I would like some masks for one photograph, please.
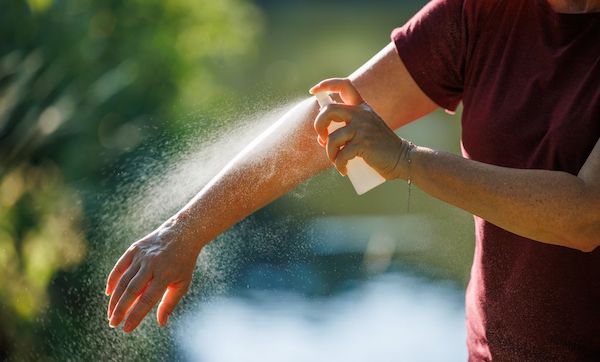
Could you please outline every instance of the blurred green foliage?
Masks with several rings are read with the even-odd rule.
[[[0,152],[2,165],[6,167],[41,154],[62,164],[68,163],[69,177],[85,177],[102,168],[116,154],[136,147],[143,139],[143,126],[171,127],[162,120],[172,118],[174,112],[184,112],[199,105],[207,106],[226,91],[211,76],[211,67],[229,58],[248,55],[260,24],[260,17],[256,9],[242,1],[232,0],[218,2],[186,0],[168,1],[81,1],[11,1],[3,6],[0,27],[2,38],[0,45],[2,98],[0,109],[0,130],[2,137]],[[106,153],[105,163],[88,162],[87,156]],[[174,98],[181,103],[180,109],[173,109]]]
[[[261,28],[261,16],[256,7],[243,0],[152,0],[110,1],[88,0],[11,0],[3,2],[0,14],[0,305],[0,357],[46,359],[35,332],[36,319],[48,304],[47,289],[56,271],[77,265],[85,255],[87,234],[84,230],[91,212],[85,195],[98,190],[103,171],[122,155],[135,150],[148,136],[148,128],[154,133],[175,134],[180,132],[178,122],[166,122],[190,111],[206,110],[229,90],[213,77],[213,68],[230,59],[254,56],[252,45]]]
[[[126,337],[117,334],[109,335],[103,318],[101,287],[106,270],[122,250],[106,250],[100,230],[107,219],[121,226],[120,215],[103,215],[106,195],[119,194],[122,182],[144,176],[144,164],[130,162],[138,156],[150,158],[153,164],[170,161],[161,152],[193,137],[201,130],[215,130],[224,119],[253,114],[261,104],[262,110],[304,94],[309,87],[325,77],[348,75],[388,42],[390,30],[406,21],[424,1],[286,1],[264,0],[252,3],[248,0],[6,0],[0,12],[0,360],[6,357],[15,360],[58,360],[95,355],[119,357],[144,347],[133,359],[140,359],[172,347],[153,346],[167,334],[150,338],[143,333],[128,337],[134,346],[124,353],[111,355]],[[426,245],[421,252],[398,250],[397,255],[405,263],[434,265],[442,276],[466,281],[471,235],[463,214],[434,202],[415,190],[412,207],[416,216],[405,220],[407,234],[397,238]],[[363,197],[357,199],[350,185],[333,174],[324,174],[312,182],[314,192],[293,192],[263,212],[265,218],[276,219],[276,215],[393,215],[405,213],[405,187],[391,182]],[[459,131],[455,122],[439,117],[421,122],[422,128],[407,127],[403,135],[420,144],[457,152]],[[269,248],[259,232],[244,252]],[[285,249],[285,242],[277,237],[272,250]],[[300,243],[302,230],[293,230]],[[120,240],[110,245],[127,243],[134,240]],[[98,301],[92,308],[86,303],[90,300]],[[72,339],[77,341],[56,345]]]
[[[48,302],[46,293],[48,285],[56,270],[73,266],[82,260],[86,248],[80,228],[81,218],[81,207],[79,199],[74,191],[65,186],[59,169],[51,165],[41,167],[22,164],[3,176],[0,186],[0,298],[2,305],[0,312],[0,325],[4,344],[16,341],[30,348],[36,344],[28,328]],[[3,350],[8,351],[7,346],[3,344]],[[22,351],[12,351],[20,355]]]

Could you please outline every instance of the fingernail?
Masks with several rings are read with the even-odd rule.
[[[111,318],[109,320],[109,324],[111,327],[112,328],[116,328],[118,326],[118,322],[117,324],[116,321],[114,317],[115,316],[111,316]]]
[[[131,322],[127,321],[124,325],[123,327],[123,331],[126,333],[132,332],[131,331]]]

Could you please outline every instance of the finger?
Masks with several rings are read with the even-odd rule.
[[[337,156],[335,160],[335,167],[342,175],[347,176],[347,165],[348,161],[356,157],[361,155],[361,150],[359,146],[355,144],[349,144],[338,152]]]
[[[130,265],[132,261],[137,249],[133,246],[132,246],[126,250],[126,251],[119,259],[111,271],[107,279],[105,294],[108,295],[112,294],[115,286],[122,275],[127,269]]]
[[[328,128],[332,122],[337,122],[348,123],[352,121],[353,108],[342,104],[332,104],[323,108],[316,117],[313,126],[318,135],[323,141],[326,140],[329,134]]]
[[[326,142],[323,140],[322,140],[320,136],[315,137],[317,138],[317,142],[321,145],[321,147],[325,148],[326,146]]]
[[[351,126],[347,126],[339,129],[330,134],[327,141],[326,148],[327,154],[329,158],[334,163],[338,153],[348,142],[355,138],[356,132]]]
[[[164,293],[166,288],[166,284],[158,282],[155,278],[138,298],[130,310],[123,328],[124,332],[128,333],[134,330],[153,307],[160,299]]]
[[[312,87],[309,91],[312,95],[319,92],[325,91],[333,93],[339,93],[340,97],[341,97],[343,102],[348,105],[357,105],[363,103],[363,99],[358,91],[354,86],[351,81],[347,78],[331,78],[322,81],[316,85]]]
[[[169,317],[183,296],[185,295],[189,288],[190,282],[185,282],[174,284],[169,286],[160,303],[157,312],[157,321],[161,326],[165,326],[168,321]]]
[[[129,266],[129,267],[121,277],[118,282],[112,293],[110,298],[107,312],[107,316],[110,320],[112,316],[115,307],[121,296],[130,282],[138,272],[140,268],[139,263],[136,263]]]
[[[125,316],[127,312],[135,301],[135,300],[143,291],[152,277],[151,271],[147,267],[142,267],[131,281],[116,304],[110,319],[110,325],[114,327],[118,326]]]

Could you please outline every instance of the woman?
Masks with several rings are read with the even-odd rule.
[[[348,78],[322,81],[310,91],[338,92],[345,104],[330,105],[318,113],[315,101],[304,102],[270,129],[266,145],[244,151],[178,213],[152,233],[132,245],[119,260],[107,280],[107,294],[111,295],[108,311],[111,326],[119,325],[131,307],[123,330],[131,331],[162,297],[156,317],[162,326],[189,285],[196,258],[202,247],[227,228],[327,166],[317,143],[324,147],[330,162],[343,174],[347,160],[359,155],[387,179],[405,178],[429,194],[475,215],[476,249],[466,298],[469,357],[473,360],[529,360],[600,359],[600,253],[596,248],[600,241],[600,5],[600,1],[532,0],[433,0],[404,26],[392,32],[392,43]],[[416,146],[396,136],[392,131],[440,107],[453,111],[462,100],[464,107],[462,119],[462,157]],[[327,136],[326,127],[332,121],[345,121],[347,125]],[[240,207],[233,211],[227,207],[234,199]],[[316,129],[319,143],[313,142]]]

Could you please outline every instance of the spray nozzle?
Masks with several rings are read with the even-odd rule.
[[[348,175],[358,195],[361,195],[384,182],[385,182],[385,178],[367,164],[362,157],[358,156],[348,161],[347,165]],[[334,103],[328,92],[319,92],[314,95],[318,103],[321,108],[333,103]],[[331,122],[328,128],[328,133],[331,133],[345,125],[343,122]]]
[[[322,91],[323,92],[319,92],[314,95],[320,107],[322,108],[330,104],[334,103],[330,96],[328,92]]]

